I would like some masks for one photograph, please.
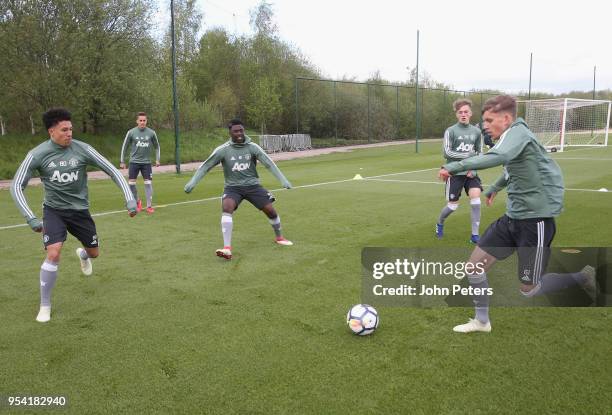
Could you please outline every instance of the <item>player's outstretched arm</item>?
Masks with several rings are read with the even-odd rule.
[[[89,157],[90,163],[98,167],[111,177],[111,178],[122,192],[125,200],[128,212],[131,217],[136,215],[136,202],[127,182],[118,169],[113,166],[108,160],[96,151],[93,147],[86,145],[85,149]]]
[[[131,140],[131,133],[130,135],[131,130],[129,130],[126,134],[126,135],[123,142],[120,155],[120,168],[124,168],[126,167],[125,160],[125,154],[126,150],[129,146],[129,144]]]
[[[472,170],[481,170],[505,164],[507,159],[504,155],[490,152],[484,154],[467,158],[461,161],[453,162],[445,164],[443,167],[452,174]]]
[[[24,190],[28,183],[32,173],[38,166],[38,161],[33,157],[32,153],[28,153],[26,157],[18,169],[11,183],[10,189],[10,193],[17,207],[26,220],[31,229],[36,232],[41,232],[43,227],[42,221],[38,219],[30,208],[25,197]]]
[[[293,188],[291,184],[272,160],[265,152],[261,147],[254,143],[252,143],[255,147],[256,154],[257,159],[262,162],[267,169],[276,177],[284,188],[289,189]]]
[[[220,163],[223,158],[223,150],[224,146],[220,146],[200,165],[192,177],[189,181],[184,187],[184,191],[187,193],[191,193],[196,186],[212,168],[216,165]]]
[[[453,174],[462,171],[491,168],[496,166],[505,164],[517,157],[530,142],[529,136],[521,128],[515,129],[512,127],[502,134],[499,140],[493,148],[487,153],[456,162],[450,163],[444,166]]]
[[[159,140],[155,132],[154,132],[153,136],[153,140],[152,140],[154,148],[156,149],[156,160],[155,164],[157,168],[158,167],[160,166],[160,145]]]

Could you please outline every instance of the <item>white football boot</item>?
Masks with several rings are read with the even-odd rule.
[[[91,275],[93,270],[92,263],[90,258],[85,259],[84,261],[81,257],[81,252],[85,250],[84,249],[80,247],[76,249],[76,253],[80,261],[80,266],[83,274],[87,276]]]
[[[43,323],[50,321],[51,307],[49,306],[40,306],[40,309],[38,314],[36,318],[36,321]]]
[[[460,325],[455,326],[453,329],[454,332],[464,333],[479,332],[487,332],[487,333],[491,331],[491,326],[490,322],[483,323],[478,320],[474,319],[470,319],[467,323]]]
[[[277,244],[285,246],[292,246],[293,244],[294,243],[290,241],[281,236],[276,238],[275,241]]]
[[[232,256],[232,254],[231,247],[227,246],[219,250],[218,248],[216,251],[216,255],[219,257],[226,258],[224,259],[231,260]]]

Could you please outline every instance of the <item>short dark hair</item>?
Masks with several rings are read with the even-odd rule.
[[[494,97],[487,100],[484,105],[482,111],[483,115],[485,111],[490,111],[494,113],[505,112],[509,112],[513,118],[516,118],[517,112],[517,106],[516,99],[509,95],[499,95]]]
[[[234,119],[232,119],[228,124],[228,129],[232,130],[231,129],[233,126],[238,125],[244,126],[244,125],[240,119],[236,118]]]
[[[63,121],[71,121],[71,116],[70,112],[63,108],[51,108],[43,114],[42,118],[44,126],[47,130],[53,127],[59,123]]]
[[[470,107],[471,110],[473,104],[471,100],[466,98],[462,98],[455,100],[453,103],[453,107],[455,111],[458,111],[462,106],[467,105]]]
[[[143,116],[147,117],[147,114],[144,112],[138,112],[137,114],[137,118],[141,116]]]

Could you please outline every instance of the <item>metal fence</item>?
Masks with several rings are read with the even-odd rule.
[[[307,150],[312,148],[311,139],[310,135],[306,134],[289,134],[285,135],[259,135],[259,141],[261,146],[267,153],[290,151],[298,151]]]
[[[295,133],[305,133],[311,135],[313,147],[333,145],[368,143],[404,139],[442,137],[445,129],[457,121],[452,106],[453,101],[461,97],[469,98],[473,103],[473,113],[472,124],[480,121],[481,108],[485,101],[500,93],[427,88],[418,88],[419,119],[417,123],[417,89],[412,86],[325,80],[310,78],[297,77],[295,81]]]

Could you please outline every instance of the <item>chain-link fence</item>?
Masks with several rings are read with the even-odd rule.
[[[461,97],[469,98],[473,103],[473,111],[472,124],[480,121],[481,108],[485,101],[499,93],[426,88],[418,88],[419,99],[418,103],[419,117],[417,122],[417,93],[416,88],[412,86],[325,80],[297,77],[295,83],[295,132],[309,134],[312,138],[313,147],[336,145],[357,144],[406,139],[442,137],[445,129],[457,121],[452,106],[453,101]]]

